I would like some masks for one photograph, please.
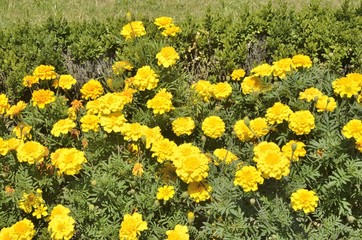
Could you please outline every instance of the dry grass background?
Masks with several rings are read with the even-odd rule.
[[[105,21],[109,18],[119,18],[124,17],[129,10],[136,19],[147,18],[152,19],[161,15],[171,16],[177,20],[181,20],[191,15],[196,20],[202,18],[207,9],[215,10],[221,14],[230,15],[235,17],[248,6],[251,11],[255,10],[268,3],[268,1],[260,0],[168,0],[61,0],[0,0],[0,27],[10,27],[15,24],[20,24],[24,22],[28,22],[32,24],[37,24],[41,23],[49,17],[62,17],[70,21],[87,21],[94,19]],[[274,7],[278,7],[281,4],[285,4],[297,10],[307,6],[312,2],[317,2],[326,5],[337,7],[343,3],[343,0],[272,0]],[[360,2],[360,0],[351,0],[352,3]]]

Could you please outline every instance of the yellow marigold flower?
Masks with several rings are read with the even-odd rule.
[[[105,115],[100,117],[100,124],[107,133],[114,132],[121,132],[124,125],[126,121],[125,116],[120,112],[116,112],[108,115]]]
[[[167,239],[168,240],[189,240],[189,237],[188,230],[187,226],[185,226],[177,224],[174,229],[175,230],[170,230],[166,231]]]
[[[246,125],[244,120],[238,120],[234,125],[234,131],[239,140],[244,142],[247,141],[252,140],[250,139],[254,138],[254,134],[250,131],[249,127]]]
[[[246,73],[244,69],[237,69],[233,70],[233,71],[231,75],[232,80],[234,80],[238,81],[245,76]]]
[[[222,82],[215,84],[213,87],[213,94],[214,98],[219,99],[217,100],[222,100],[227,98],[231,95],[232,91],[232,89],[231,85],[226,82]]]
[[[46,149],[43,145],[38,142],[34,141],[29,141],[23,144],[22,144],[18,147],[16,151],[19,162],[27,162],[31,164],[42,162],[47,153]]]
[[[99,130],[100,119],[99,116],[95,115],[94,115],[86,114],[88,115],[84,115],[80,120],[81,124],[81,128],[83,132],[87,132],[91,131],[98,132]]]
[[[40,83],[39,82],[39,78],[35,76],[29,75],[28,75],[24,77],[23,80],[23,85],[26,87],[30,87],[34,84]]]
[[[194,201],[198,203],[210,199],[210,194],[212,190],[212,187],[207,183],[203,181],[199,182],[193,182],[189,183],[187,192],[188,192],[190,198]]]
[[[165,89],[163,88],[164,89],[160,89],[156,95],[151,99],[147,101],[147,108],[148,108],[152,109],[154,114],[163,114],[168,112],[174,109],[171,99],[172,99],[172,94]]]
[[[8,99],[6,95],[4,94],[0,94],[0,114],[3,114],[4,113],[9,109],[10,105],[8,102]]]
[[[37,67],[36,67],[34,71],[33,70],[33,75],[41,80],[51,80],[56,78],[55,68],[53,66],[49,65],[41,65]]]
[[[279,124],[283,122],[284,120],[288,120],[289,116],[294,112],[288,107],[290,106],[285,105],[280,102],[276,102],[272,107],[268,108],[265,116],[268,121],[269,124]]]
[[[4,156],[8,153],[9,149],[8,141],[3,139],[3,138],[0,137],[0,155]]]
[[[80,90],[81,94],[82,94],[82,98],[86,99],[95,99],[99,97],[99,96],[103,94],[104,90],[100,82],[94,79],[90,79],[87,83],[84,84]]]
[[[140,232],[148,229],[147,226],[147,222],[146,222],[142,220],[142,215],[136,212],[131,215],[130,214],[126,214],[123,219],[119,233],[119,239],[122,240],[135,240],[139,238]]]
[[[352,137],[356,139],[356,140],[361,138],[362,136],[362,121],[357,119],[352,119],[344,126],[342,130],[342,134],[347,138],[352,138]]]
[[[82,167],[82,164],[87,162],[87,160],[84,155],[84,152],[78,150],[74,148],[60,148],[55,151],[55,152],[51,154],[51,161],[53,165],[59,169],[59,173],[61,174],[70,175],[74,175],[79,173]]]
[[[317,109],[318,112],[328,111],[329,112],[333,112],[337,106],[335,99],[333,97],[323,96],[319,98],[318,99],[315,105]]]
[[[180,161],[185,157],[194,154],[200,154],[201,152],[201,151],[198,147],[193,145],[190,143],[184,143],[177,146],[172,155],[171,159],[174,163],[176,161]]]
[[[297,191],[292,193],[291,197],[291,201],[292,207],[295,211],[302,210],[307,214],[310,213],[314,212],[316,207],[318,206],[318,203],[319,199],[315,192],[311,190],[309,191],[305,189],[298,189]]]
[[[250,121],[250,128],[252,132],[253,136],[258,138],[266,135],[269,131],[269,127],[267,123],[267,119],[265,118],[258,117]]]
[[[137,72],[132,83],[132,85],[136,87],[138,90],[143,91],[147,89],[149,90],[154,89],[157,85],[159,81],[158,76],[150,67],[151,66],[143,66],[137,70]]]
[[[292,140],[288,142],[282,147],[282,151],[283,153],[288,159],[294,161],[292,162],[296,162],[299,161],[299,157],[304,157],[306,154],[305,145],[304,143],[299,141]]]
[[[224,134],[225,130],[225,124],[221,118],[217,116],[210,116],[206,118],[205,118],[203,122],[202,123],[202,129],[204,134],[209,137],[215,139],[220,137]]]
[[[132,171],[132,175],[137,176],[142,176],[144,171],[143,166],[141,163],[137,163],[133,166]]]
[[[44,204],[40,204],[39,206],[35,208],[34,212],[31,214],[34,216],[38,219],[39,219],[48,215],[47,208],[48,207],[44,206]]]
[[[23,143],[22,140],[15,138],[11,138],[7,140],[7,143],[9,151],[14,150],[16,150],[17,149],[19,145]]]
[[[101,112],[100,106],[100,102],[98,98],[97,99],[89,101],[90,102],[87,102],[86,106],[87,114],[94,115],[100,114]]]
[[[139,123],[124,123],[124,124],[121,129],[121,133],[126,141],[138,141],[142,136],[142,131],[143,129],[141,124]]]
[[[57,217],[68,216],[70,212],[70,209],[60,204],[57,205],[53,208],[49,217],[49,220],[51,220]]]
[[[48,230],[51,234],[51,236],[52,240],[70,240],[73,236],[75,232],[75,221],[71,216],[65,215],[61,215],[63,216],[58,216],[53,218],[49,223],[48,226]]]
[[[350,79],[352,79],[350,80],[356,83],[360,86],[362,87],[362,74],[360,73],[350,73],[345,76]]]
[[[151,150],[153,152],[152,157],[157,157],[157,161],[161,163],[165,161],[166,160],[171,160],[173,154],[176,149],[177,146],[175,142],[168,140],[170,139],[165,138],[154,142],[152,145]]]
[[[166,26],[161,34],[166,37],[171,36],[176,36],[176,34],[181,32],[181,28],[173,24],[168,24],[170,25]]]
[[[266,63],[259,65],[255,67],[251,70],[251,72],[254,76],[263,77],[271,76],[271,73],[272,75],[274,69],[273,68],[272,66]]]
[[[215,161],[215,165],[219,165],[220,162],[224,162],[224,163],[228,164],[238,159],[238,157],[231,152],[224,148],[217,148],[219,149],[215,149],[213,153],[217,158],[217,161]]]
[[[99,97],[97,103],[99,104],[98,109],[99,110],[98,112],[103,115],[107,115],[113,112],[118,112],[123,110],[125,104],[125,100],[120,94],[116,93],[107,93],[104,95]]]
[[[178,117],[180,118],[176,118],[172,123],[172,129],[174,133],[178,136],[180,136],[184,134],[187,135],[191,135],[195,127],[195,123],[191,117]]]
[[[36,232],[34,226],[34,225],[29,219],[25,218],[23,220],[19,221],[13,225],[11,227],[12,231],[11,236],[13,240],[30,240],[34,237]]]
[[[355,148],[361,152],[362,154],[362,137],[361,137],[357,139],[356,140],[356,144]]]
[[[249,76],[247,78],[246,76],[242,82],[241,86],[243,94],[248,95],[246,94],[257,93],[261,93],[263,90],[262,82],[259,76]]]
[[[35,90],[32,94],[32,104],[33,106],[37,106],[42,109],[43,108],[48,104],[54,102],[55,100],[54,92],[49,90],[41,89],[39,90]]]
[[[163,65],[163,67],[167,68],[174,65],[176,62],[176,61],[180,59],[179,55],[173,47],[165,47],[161,49],[161,51],[156,54],[156,57],[158,61],[158,66]]]
[[[5,240],[11,240],[13,239],[12,234],[13,236],[13,229],[9,227],[5,227],[1,229],[0,234],[0,239]]]
[[[354,95],[357,95],[361,90],[361,86],[358,82],[354,81],[350,78],[346,77],[341,77],[343,78],[336,79],[336,80],[332,82],[332,86],[335,93],[340,95],[340,97],[345,97],[350,98]]]
[[[157,141],[162,139],[163,137],[161,133],[161,129],[157,126],[153,128],[149,128],[148,126],[142,126],[141,133],[144,138],[145,138],[146,146],[145,146],[148,150],[154,142],[158,142]]]
[[[202,97],[205,102],[208,102],[210,98],[213,94],[213,87],[214,87],[209,81],[203,80],[199,80],[198,82],[193,84],[192,87],[198,94],[198,95]]]
[[[15,127],[14,127],[12,131],[13,131],[18,139],[27,140],[25,139],[30,139],[32,138],[32,134],[31,136],[30,132],[32,128],[31,126],[25,123],[20,123]]]
[[[165,185],[165,186],[158,188],[157,196],[155,197],[159,200],[163,200],[166,201],[170,199],[174,196],[175,192],[174,188],[173,186],[169,186]]]
[[[316,88],[312,87],[307,89],[306,89],[302,92],[299,93],[299,99],[304,100],[306,100],[308,102],[315,100],[323,96],[323,93],[319,90]]]
[[[12,119],[16,116],[20,114],[22,110],[23,111],[26,107],[27,105],[24,101],[20,101],[15,105],[11,106],[6,112],[6,116],[8,116]]]
[[[59,79],[55,81],[54,80],[53,87],[57,88],[59,87],[63,89],[67,89],[67,90],[71,89],[72,86],[77,83],[77,80],[72,76],[68,74],[69,75],[60,75]]]
[[[282,79],[283,78],[285,78],[287,73],[291,72],[294,68],[294,66],[293,62],[291,58],[283,58],[285,59],[281,59],[275,62],[273,62],[273,75],[278,77]]]
[[[41,205],[44,201],[41,195],[41,193],[35,193],[31,192],[33,193],[23,193],[21,200],[19,202],[19,208],[23,210],[23,211],[27,213],[31,213],[33,209],[34,207],[34,209]]]
[[[133,69],[133,65],[127,61],[117,61],[112,65],[112,69],[115,74],[118,75],[122,73],[126,70],[130,71],[131,70]]]
[[[310,111],[306,110],[303,110],[292,113],[289,118],[289,125],[288,125],[291,130],[298,135],[308,134],[311,130],[315,128],[315,120],[313,115]]]
[[[258,158],[263,154],[266,152],[270,151],[275,152],[280,152],[280,149],[278,145],[273,142],[269,142],[263,141],[264,142],[260,142],[259,144],[255,146],[253,150],[254,154],[254,161]]]
[[[168,27],[169,25],[173,23],[173,19],[171,17],[167,17],[163,16],[164,17],[159,17],[155,19],[154,24],[160,29]]]
[[[124,105],[132,102],[133,100],[133,94],[137,92],[137,90],[130,88],[125,88],[123,91],[119,92],[116,93],[116,94],[121,96],[122,97],[122,101]]]
[[[299,67],[308,68],[312,67],[312,62],[309,56],[304,55],[300,54],[299,54],[292,57],[292,62],[294,66],[294,67],[298,68]]]
[[[261,175],[261,172],[256,169],[255,167],[251,166],[243,166],[241,169],[236,172],[234,181],[234,185],[236,186],[240,186],[242,187],[244,192],[254,191],[258,190],[258,184],[263,184],[264,180]]]
[[[73,107],[69,107],[67,111],[68,116],[68,120],[69,119],[73,121],[76,121],[77,119],[77,114],[76,109],[75,111]]]
[[[176,168],[176,173],[181,179],[183,181],[186,183],[195,182],[199,182],[201,181],[208,176],[208,172],[209,168],[208,164],[209,162],[209,158],[204,154],[191,154],[183,158],[178,160],[179,161],[174,161],[174,164]]]
[[[76,123],[72,120],[68,118],[64,119],[62,119],[56,122],[53,126],[52,131],[51,129],[51,134],[56,137],[58,137],[62,134],[66,134],[72,130],[72,129],[76,127]]]
[[[259,156],[254,156],[254,160],[257,164],[257,169],[261,172],[263,177],[266,178],[274,178],[278,180],[280,180],[283,176],[287,176],[288,175],[290,171],[289,166],[290,168],[290,162],[288,159],[282,152],[270,150],[258,155]]]
[[[133,21],[124,26],[123,27],[120,33],[127,40],[132,39],[146,35],[146,31],[142,21]]]

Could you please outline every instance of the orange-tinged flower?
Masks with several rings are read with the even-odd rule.
[[[23,85],[26,87],[30,87],[34,84],[40,83],[39,82],[39,78],[35,76],[29,75],[28,75],[24,77],[23,80]]]
[[[82,94],[82,98],[87,99],[95,99],[102,95],[104,91],[102,86],[100,82],[94,79],[90,79],[87,83],[84,84],[80,90],[81,94]]]
[[[49,65],[41,65],[37,67],[36,67],[34,71],[33,70],[33,75],[41,80],[51,80],[56,78],[55,68],[53,66]]]
[[[50,90],[41,89],[39,90],[35,90],[32,94],[32,105],[34,106],[38,106],[39,109],[45,108],[46,105],[55,101],[55,99],[54,92]]]

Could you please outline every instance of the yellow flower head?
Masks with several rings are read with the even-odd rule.
[[[214,87],[209,81],[203,80],[199,80],[198,82],[193,84],[192,87],[198,94],[201,98],[202,97],[205,102],[208,102],[210,97],[213,95],[213,87]]]
[[[268,108],[265,116],[268,121],[269,124],[279,124],[283,122],[284,120],[288,120],[289,116],[293,113],[289,106],[285,105],[280,102],[276,102],[272,107]]]
[[[49,220],[51,220],[57,217],[68,216],[70,212],[70,209],[60,204],[57,205],[53,208],[49,217]]]
[[[231,85],[226,82],[219,82],[213,86],[213,94],[214,98],[219,99],[217,100],[222,100],[227,98],[231,95],[232,91],[232,89]]]
[[[240,186],[243,188],[244,192],[254,191],[258,190],[258,184],[263,184],[264,180],[261,175],[261,172],[254,167],[252,166],[243,166],[241,169],[236,172],[234,181],[234,185],[236,186]]]
[[[35,194],[34,192],[28,193],[23,193],[23,195],[19,202],[19,208],[23,210],[23,211],[27,213],[30,213],[34,210],[32,209],[36,210],[39,208],[44,208],[44,201],[42,197],[42,192],[39,188]],[[33,213],[34,217],[36,214]],[[46,206],[45,208],[45,212],[46,212]],[[47,213],[45,213],[45,215],[46,217]],[[41,217],[42,216],[38,217],[41,218]]]
[[[306,154],[305,145],[304,143],[299,141],[292,140],[288,142],[282,147],[282,151],[283,153],[288,159],[293,161],[294,162],[295,162],[299,161],[299,157],[304,157]],[[294,150],[292,149],[295,148]]]
[[[70,175],[74,175],[79,173],[82,167],[82,164],[87,162],[87,160],[84,155],[84,152],[78,150],[74,148],[60,148],[55,151],[55,152],[51,154],[51,161],[53,165],[59,169],[59,173],[61,174]]]
[[[72,130],[72,129],[76,127],[76,123],[72,120],[68,118],[64,119],[62,119],[56,122],[53,126],[52,131],[51,129],[51,134],[56,137],[58,137],[62,134],[66,134]]]
[[[231,75],[232,80],[234,80],[238,81],[242,79],[245,75],[246,74],[244,69],[237,69],[233,70],[233,71]]]
[[[312,66],[312,62],[309,56],[298,54],[300,55],[296,55],[292,57],[292,62],[294,66],[294,67],[299,68],[299,67],[306,68],[310,68]]]
[[[121,133],[126,141],[138,141],[142,136],[142,130],[143,128],[141,124],[136,122],[137,123],[124,123],[122,127],[121,128]]]
[[[347,138],[352,138],[352,137],[356,139],[357,140],[361,138],[362,136],[362,121],[357,119],[352,119],[344,126],[342,130],[342,134]]]
[[[24,77],[23,80],[23,85],[26,87],[30,87],[34,84],[40,83],[39,82],[39,78],[35,76],[29,75],[28,75]]]
[[[198,147],[193,145],[190,143],[183,143],[176,147],[178,148],[174,149],[171,160],[174,162],[179,161],[181,161],[183,158],[193,154],[200,154],[201,152],[201,151]]]
[[[210,116],[206,118],[205,118],[203,122],[202,123],[202,129],[204,134],[209,137],[215,139],[220,137],[224,134],[225,130],[225,124],[221,118],[217,116]]]
[[[142,176],[144,171],[143,166],[141,163],[137,163],[133,166],[132,171],[132,175],[137,176]]]
[[[34,225],[29,219],[25,218],[23,220],[19,221],[13,225],[11,227],[12,231],[11,235],[11,239],[32,240],[36,233]]]
[[[209,165],[208,167],[209,159],[205,154],[191,154],[183,158],[178,160],[179,161],[174,161],[174,164],[176,168],[176,173],[181,179],[183,181],[186,183],[195,182],[199,182],[206,178],[208,175]]]
[[[38,219],[39,219],[48,215],[47,208],[48,207],[44,206],[44,204],[40,204],[34,211],[32,215],[34,216]]]
[[[158,188],[157,196],[156,196],[158,200],[162,200],[166,201],[170,199],[174,196],[175,192],[175,191],[173,186],[169,186],[165,185],[165,186]]]
[[[269,127],[266,118],[259,117],[250,121],[250,128],[254,137],[258,138],[266,135],[269,131]]]
[[[33,106],[37,106],[42,109],[43,108],[48,104],[54,102],[55,100],[54,92],[49,90],[39,89],[41,90],[35,90],[32,94],[32,98]]]
[[[168,240],[189,240],[189,237],[188,230],[187,226],[185,226],[177,224],[174,229],[175,230],[170,230],[166,231],[167,239]]]
[[[273,142],[268,142],[264,141],[255,146],[253,150],[254,154],[254,161],[260,156],[266,152],[268,151],[279,152],[280,152],[280,149],[278,145]]]
[[[53,66],[49,65],[41,65],[37,67],[36,67],[34,71],[33,72],[33,76],[40,79],[41,80],[51,80],[56,78],[55,68]]]
[[[163,47],[160,52],[156,54],[156,57],[158,61],[158,65],[160,66],[161,65],[166,68],[167,68],[174,65],[176,62],[176,61],[180,59],[179,55],[173,47]]]
[[[362,74],[360,73],[350,73],[345,76],[350,79],[352,79],[350,80],[356,83],[360,86],[362,87]]]
[[[146,146],[147,149],[151,148],[151,145],[155,142],[162,139],[163,137],[161,133],[161,129],[157,126],[153,128],[149,128],[148,126],[142,126],[141,133],[143,138],[144,136],[145,140]]]
[[[122,73],[126,70],[130,71],[131,70],[133,69],[133,65],[127,61],[117,61],[112,65],[112,69],[115,74],[118,75]]]
[[[100,82],[94,79],[90,79],[87,83],[84,84],[80,90],[81,94],[82,94],[82,98],[87,99],[95,99],[102,95],[104,91],[102,86]]]
[[[278,149],[279,151],[270,150],[263,153],[260,153],[256,156],[254,156],[254,160],[257,164],[257,169],[261,172],[263,177],[266,178],[274,178],[278,180],[282,178],[283,176],[287,176],[288,175],[290,171],[289,166],[290,168],[290,162],[286,156]]]
[[[212,190],[212,187],[207,183],[203,181],[201,182],[193,182],[189,183],[188,187],[188,191],[187,191],[189,195],[192,200],[198,203],[210,199],[210,194]]]
[[[75,232],[75,221],[71,216],[65,215],[61,215],[63,216],[57,216],[53,218],[52,219],[49,223],[48,226],[48,230],[51,234],[52,239],[57,240],[61,240],[66,239],[68,240],[72,238]]]
[[[337,106],[335,99],[333,97],[323,96],[319,98],[318,99],[315,105],[317,109],[318,112],[328,111],[329,112],[333,112]]]
[[[99,130],[100,119],[99,116],[95,115],[94,115],[86,114],[88,115],[84,115],[80,120],[81,124],[81,128],[83,132],[87,132],[91,131],[98,132]]]
[[[99,106],[98,109],[99,110],[98,112],[103,115],[107,115],[113,112],[119,112],[123,110],[124,106],[126,103],[125,99],[121,94],[117,93],[107,93],[104,95],[99,97],[97,102]]]
[[[337,79],[331,83],[335,94],[341,95],[340,96],[340,97],[344,97],[351,98],[353,95],[357,95],[361,90],[361,86],[362,87],[360,83],[348,77],[343,77],[341,78]]]
[[[8,99],[6,95],[4,94],[0,94],[0,114],[3,114],[4,113],[9,109],[10,105],[8,102]]]
[[[159,17],[155,19],[154,24],[160,29],[168,27],[169,25],[173,23],[173,19],[171,17],[167,17],[163,16],[164,17]]]
[[[9,227],[5,227],[1,229],[0,234],[0,239],[5,240],[12,240],[13,238],[13,229]]]
[[[323,93],[319,90],[316,88],[312,87],[307,89],[306,89],[302,92],[299,93],[299,99],[304,100],[306,100],[308,102],[315,100],[323,96]]]
[[[157,85],[159,81],[158,76],[150,67],[151,66],[143,66],[137,70],[137,72],[132,83],[132,85],[138,89],[138,90],[143,91],[147,89],[149,90],[154,89]]]
[[[315,128],[315,120],[313,115],[310,111],[306,110],[303,110],[292,113],[289,118],[289,127],[294,133],[298,135],[302,135],[310,133],[311,130]]]
[[[77,83],[77,80],[70,75],[60,75],[59,79],[53,83],[53,86],[56,88],[61,87],[59,88],[70,90],[73,85]]]
[[[148,108],[152,109],[154,114],[163,114],[168,112],[174,109],[171,99],[172,99],[172,94],[165,89],[163,88],[164,89],[160,89],[156,95],[151,99],[147,101],[147,108]]]
[[[246,125],[244,120],[238,120],[234,125],[234,131],[239,140],[244,142],[247,141],[252,140],[250,139],[254,138],[254,134],[250,131],[249,127]]]
[[[273,72],[273,67],[270,65],[266,63],[264,64],[262,64],[255,67],[251,70],[251,73],[255,76],[261,77],[265,77],[270,76]]]
[[[16,150],[18,147],[19,146],[23,143],[22,140],[15,138],[11,138],[7,140],[7,144],[8,148],[9,151],[14,150]]]
[[[29,141],[27,142],[22,144],[18,147],[16,151],[19,162],[27,162],[30,164],[38,163],[42,162],[47,153],[46,149],[43,145],[38,142],[34,141]]]
[[[275,62],[273,62],[273,75],[278,77],[281,78],[281,79],[286,77],[286,74],[294,70],[294,66],[293,61],[291,58],[283,58],[285,59],[281,59]]]
[[[174,133],[178,136],[180,136],[184,134],[187,135],[191,135],[195,127],[195,123],[191,117],[179,117],[172,122],[172,129]]]
[[[136,212],[131,215],[130,214],[126,214],[123,219],[119,233],[119,239],[122,240],[134,239],[138,239],[139,235],[140,235],[141,231],[147,230],[147,222],[143,221],[142,219],[142,215]]]
[[[292,193],[291,197],[291,201],[292,207],[295,211],[302,210],[303,210],[305,214],[311,213],[315,211],[315,209],[318,205],[319,198],[318,197],[314,191],[310,190],[311,191],[304,189],[298,189],[297,191]]]
[[[140,37],[146,34],[146,31],[142,21],[133,21],[122,27],[121,34],[127,40],[137,38],[135,37]]]
[[[123,127],[126,122],[125,116],[120,112],[116,112],[108,115],[101,116],[100,119],[100,124],[107,133],[114,132],[121,132]]]
[[[6,116],[9,116],[11,119],[18,115],[26,108],[27,104],[23,101],[19,101],[16,105],[11,106],[6,112]]]
[[[176,143],[166,138],[153,142],[155,143],[152,144],[151,151],[153,152],[152,156],[155,157],[157,157],[157,161],[161,163],[165,161],[166,160],[171,160],[172,156],[174,152],[177,147]]]
[[[217,148],[219,149],[215,149],[213,153],[216,157],[218,159],[215,161],[215,165],[219,165],[220,162],[224,162],[224,163],[228,164],[238,159],[238,157],[231,152],[224,148]]]
[[[168,24],[170,25],[166,26],[161,34],[166,37],[171,36],[176,36],[176,34],[181,32],[181,28],[173,24]]]
[[[248,95],[246,94],[257,93],[261,93],[263,90],[262,82],[259,76],[249,76],[247,78],[246,76],[242,82],[241,86],[243,94]]]
[[[9,149],[10,151],[8,141],[3,139],[3,138],[0,137],[0,155],[4,156],[8,153]]]

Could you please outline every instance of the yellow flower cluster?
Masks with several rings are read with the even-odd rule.
[[[225,130],[225,124],[221,118],[217,116],[210,116],[206,118],[205,118],[203,122],[202,123],[202,130],[205,135],[211,138],[215,138],[214,139],[221,137],[224,134]]]
[[[157,85],[159,81],[158,76],[151,68],[150,66],[144,66],[140,68],[139,68],[136,73],[132,82],[132,85],[137,89],[141,91],[149,90],[154,89]]]
[[[102,115],[100,118],[100,124],[107,133],[114,132],[121,132],[123,127],[124,127],[126,120],[124,115],[120,112],[116,112],[106,115]],[[96,124],[96,122],[93,122],[93,129],[97,127],[94,124]],[[91,124],[89,121],[88,124]]]
[[[146,31],[142,21],[134,21],[129,23],[124,26],[123,27],[120,33],[126,40],[135,39],[133,38],[144,36],[146,33]]]
[[[312,62],[309,56],[304,55],[300,54],[293,56],[292,59],[293,66],[296,68],[302,67],[303,68],[308,68],[312,67]]]
[[[37,188],[36,193],[23,193],[22,197],[19,202],[19,208],[23,210],[24,212],[29,213],[33,212],[32,215],[39,219],[48,215],[47,208],[44,204],[45,204],[45,202],[42,197],[42,190]]]
[[[195,90],[198,95],[206,102],[208,102],[209,101],[211,97],[213,97],[218,100],[223,100],[228,98],[232,93],[232,88],[230,84],[226,82],[220,82],[216,84],[213,84],[208,81],[204,80],[199,80],[199,81],[195,83],[190,87]]]
[[[141,232],[148,229],[147,226],[147,222],[142,220],[142,215],[136,212],[131,215],[130,214],[126,214],[123,219],[119,233],[119,239],[122,240],[133,240],[138,239],[139,236]]]
[[[25,218],[22,220],[17,222],[10,227],[6,228],[2,228],[0,232],[0,239],[7,240],[21,240],[32,240],[36,233],[34,225],[29,219]]]
[[[234,185],[236,186],[240,186],[243,188],[244,192],[254,191],[258,190],[258,184],[263,184],[264,180],[260,171],[255,168],[256,167],[250,166],[243,166],[242,168],[235,173]]]
[[[171,36],[176,36],[177,33],[181,32],[181,29],[173,23],[173,19],[171,17],[167,17],[163,16],[164,17],[159,17],[155,19],[154,24],[158,26],[159,29],[163,29],[163,31],[161,34],[166,37]]]
[[[62,134],[68,134],[66,133],[71,132],[72,129],[76,127],[76,123],[72,120],[68,118],[64,119],[62,119],[56,122],[53,126],[52,131],[51,129],[51,134],[56,137],[58,137]]]
[[[168,185],[158,188],[158,191],[156,197],[158,200],[162,200],[166,201],[170,199],[174,196],[175,192],[175,190],[173,186],[167,186]]]
[[[346,76],[346,77],[339,78],[332,82],[332,86],[335,94],[339,95],[343,98],[344,97],[349,98],[360,93],[362,86],[362,74],[356,73],[352,73],[347,75]]]
[[[176,61],[180,59],[180,57],[176,51],[173,47],[165,47],[161,49],[161,51],[156,54],[156,57],[158,61],[158,65],[160,66],[161,65],[166,68],[167,68],[176,64]]]
[[[60,148],[55,151],[55,152],[51,154],[51,161],[53,165],[59,169],[59,174],[72,175],[78,174],[82,167],[82,164],[87,162],[87,161],[84,155],[84,152],[78,150],[74,148]]]
[[[319,199],[315,192],[311,190],[310,191],[305,189],[299,189],[295,192],[293,192],[290,198],[292,207],[295,211],[302,210],[307,214],[310,213],[314,212],[316,207],[318,206],[318,203]]]
[[[290,162],[286,156],[281,152],[279,147],[275,143],[269,142],[262,142],[254,147],[254,157],[253,159],[256,163],[257,168],[262,174],[263,178],[274,178],[280,180],[283,176],[287,176],[290,171]]]
[[[205,201],[209,199],[210,199],[210,194],[212,190],[212,187],[207,183],[203,181],[199,182],[193,182],[189,183],[188,187],[188,191],[187,191],[190,198],[197,203]]]
[[[187,135],[191,135],[195,127],[195,123],[191,117],[180,117],[173,120],[172,125],[172,129],[176,136]]]
[[[334,111],[337,106],[335,99],[333,97],[329,97],[323,94],[319,89],[312,87],[307,89],[306,89],[302,92],[299,93],[299,99],[304,100],[308,102],[315,101],[315,108],[316,106],[318,112],[328,111],[330,112]]]
[[[272,63],[273,64],[273,75],[282,79],[286,77],[286,74],[294,70],[295,68],[293,61],[291,58],[284,58]]]
[[[280,124],[284,121],[286,121],[290,118],[289,117],[293,112],[287,105],[283,104],[280,102],[276,102],[272,107],[268,108],[265,116],[269,124]]]
[[[47,148],[38,142],[36,141],[29,141],[19,145],[16,150],[18,162],[26,162],[30,164],[38,163],[42,162],[44,158],[47,154],[48,153]]]
[[[151,99],[147,101],[147,108],[148,108],[152,109],[154,114],[163,114],[171,111],[171,110],[175,108],[173,107],[171,99],[172,99],[172,94],[165,89],[163,88],[164,89],[160,89],[156,95]]]
[[[224,162],[224,163],[228,164],[232,162],[237,160],[239,158],[236,155],[224,148],[217,148],[219,149],[215,149],[213,153],[215,155],[217,159],[214,163],[216,164],[214,165],[219,165],[220,162]]]
[[[55,206],[51,212],[50,218],[50,221],[48,225],[48,230],[51,234],[51,236],[52,240],[70,240],[73,236],[75,232],[75,220],[70,215],[69,217],[70,210],[62,205],[58,204],[60,205]]]
[[[155,157],[157,157],[157,161],[161,163],[165,161],[166,160],[171,160],[175,150],[177,147],[176,143],[173,142],[166,138],[162,138],[164,139],[160,139],[157,141],[153,142],[151,149],[152,153],[153,152],[152,156]]]
[[[288,123],[289,123],[289,127],[294,133],[298,135],[302,135],[307,134],[311,132],[311,130],[315,128],[315,120],[313,115],[310,111],[306,110],[302,110],[293,113],[290,115]]]
[[[170,230],[166,231],[167,239],[168,240],[189,240],[189,237],[188,230],[187,226],[185,226],[177,224],[173,230]]]

